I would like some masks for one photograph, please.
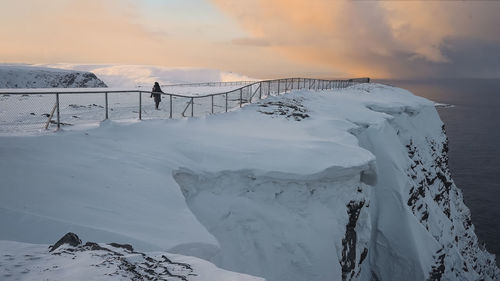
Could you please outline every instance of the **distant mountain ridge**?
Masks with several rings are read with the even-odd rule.
[[[94,73],[110,87],[129,88],[145,87],[150,88],[155,82],[159,82],[161,85],[190,83],[209,82],[247,81],[257,79],[241,74],[217,69],[190,67],[174,67],[147,65],[131,65],[109,64],[79,64],[57,63],[55,64],[46,64],[34,65],[41,67],[46,67],[78,71],[84,71]]]
[[[0,64],[0,88],[96,88],[107,87],[107,85],[93,73],[84,71],[76,71],[52,68],[23,65],[14,65]]]

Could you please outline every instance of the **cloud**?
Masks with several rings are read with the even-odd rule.
[[[18,58],[23,58],[28,61],[34,58],[47,61],[55,60],[59,61],[64,60],[125,61],[135,53],[140,52],[147,48],[158,52],[158,45],[166,39],[145,29],[139,24],[133,22],[135,15],[132,2],[128,0],[109,0],[105,1],[93,0],[79,0],[75,1],[61,0],[46,1],[36,0],[28,0],[24,1],[12,1],[2,9],[1,18],[0,37],[9,39],[3,41],[0,51],[3,57],[6,53],[16,54]]]
[[[190,10],[176,10],[176,18],[163,18],[169,7],[169,1],[157,6],[150,7],[147,14],[142,13],[145,3],[141,0],[33,0],[13,1],[7,0],[0,10],[0,38],[3,38],[0,47],[0,59],[4,62],[47,63],[100,63],[154,65],[177,67],[197,67],[212,68],[245,74],[251,77],[265,78],[291,75],[299,71],[320,72],[324,73],[325,69],[300,65],[264,48],[249,50],[254,47],[267,45],[266,41],[253,37],[246,37],[247,34],[232,26],[228,26],[228,20],[207,17],[199,23],[191,18],[192,14]],[[231,42],[227,34],[236,38]],[[167,10],[155,10],[151,12],[154,7]]]
[[[260,38],[236,38],[231,40],[231,43],[236,45],[253,46],[257,46],[262,47],[271,45],[270,44],[270,42],[264,39]]]
[[[114,63],[215,68],[240,73],[259,78],[270,78],[288,76],[312,76],[319,77],[364,76],[381,77],[468,76],[483,73],[499,75],[500,64],[496,64],[500,45],[500,16],[500,1],[363,1],[321,0],[209,0],[218,7],[198,21],[191,11],[201,3],[178,6],[174,17],[164,19],[163,15],[173,6],[168,0],[158,6],[148,6],[148,14],[142,13],[145,3],[158,3],[139,0],[25,0],[21,1],[5,0],[0,11],[0,59],[6,62],[49,63],[68,62],[73,63]],[[206,11],[202,9],[195,12],[198,18]]]
[[[291,60],[307,65],[314,65],[326,67],[334,71],[343,71],[353,75],[368,75],[381,77],[443,75],[468,75],[475,69],[482,69],[486,66],[493,72],[498,72],[499,65],[489,64],[483,60],[468,60],[467,69],[457,70],[456,65],[463,65],[464,58],[456,56],[455,50],[461,50],[465,48],[471,52],[481,52],[482,48],[470,48],[474,45],[488,46],[493,55],[498,55],[491,46],[500,47],[498,26],[500,26],[500,3],[493,1],[486,2],[466,1],[377,1],[283,0],[244,0],[240,1],[220,0],[212,0],[219,8],[232,17],[250,34],[269,44],[276,53],[282,54]],[[481,57],[480,53],[468,54],[468,57]],[[440,69],[442,73],[437,73],[432,69]]]

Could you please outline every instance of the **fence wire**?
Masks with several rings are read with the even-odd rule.
[[[244,81],[232,84],[224,84],[220,82],[208,83],[197,83],[201,85],[182,85],[177,88],[183,88],[180,94],[169,92],[161,94],[162,99],[157,110],[150,91],[138,90],[116,91],[109,90],[89,91],[85,93],[85,89],[52,92],[48,88],[42,92],[35,90],[2,90],[0,96],[0,135],[12,135],[27,134],[53,129],[97,125],[104,119],[121,120],[154,119],[197,117],[226,112],[267,97],[286,93],[296,89],[307,89],[316,90],[340,88],[345,88],[356,83],[369,83],[369,78],[342,80],[324,80],[301,78],[290,78],[255,82]],[[196,92],[197,86],[202,87],[217,87],[208,91],[211,94],[205,94],[207,90]],[[223,93],[212,93],[222,89]]]

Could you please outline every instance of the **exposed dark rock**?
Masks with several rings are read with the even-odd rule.
[[[124,277],[128,280],[179,280],[188,281],[187,276],[197,276],[193,272],[191,265],[170,260],[166,255],[150,255],[134,251],[132,246],[128,244],[110,243],[106,245],[93,242],[86,242],[83,246],[81,241],[75,233],[68,233],[53,246],[50,251],[53,255],[64,256],[72,260],[76,260],[81,252],[91,252],[93,257],[97,259],[101,256],[102,262],[91,265],[97,267],[117,268],[117,271],[106,274],[110,276],[120,276]],[[71,246],[58,251],[54,251],[63,244],[67,244]],[[132,259],[127,258],[131,255],[137,255]]]
[[[123,248],[131,252],[135,251],[134,250],[132,246],[133,245],[127,244],[123,244],[113,243],[109,243],[109,245],[114,247],[117,248]]]
[[[86,242],[84,246],[82,247],[84,250],[99,251],[106,251],[111,252],[111,250],[103,247],[98,244],[94,242]]]
[[[363,261],[364,261],[367,256],[368,252],[368,249],[366,248],[364,248],[363,252],[361,254],[359,262],[359,265],[361,265]]]
[[[263,109],[258,111],[267,115],[272,115],[283,116],[287,119],[292,119],[296,121],[300,121],[310,117],[307,113],[306,108],[300,103],[304,100],[300,98],[293,98],[291,99],[284,97],[279,101],[263,101],[258,105]]]
[[[58,123],[62,126],[71,126],[74,124],[69,123],[61,122]],[[57,124],[57,121],[55,120],[50,120],[50,124]]]
[[[446,254],[443,253],[437,257],[435,257],[436,261],[435,260],[435,265],[432,266],[432,269],[429,275],[428,281],[441,281],[445,270],[444,259],[445,261]],[[442,249],[441,249],[436,253],[440,253]]]
[[[356,250],[357,234],[355,229],[359,215],[366,201],[350,201],[347,206],[347,212],[349,217],[349,221],[346,227],[346,233],[344,238],[342,241],[342,257],[340,262],[342,270],[342,280],[350,280],[354,277],[355,273],[356,261]],[[362,262],[360,259],[360,263]]]
[[[64,244],[67,244],[71,246],[75,247],[81,244],[82,242],[78,236],[74,233],[70,232],[66,234],[53,245],[48,248],[50,248],[50,252],[52,252]]]

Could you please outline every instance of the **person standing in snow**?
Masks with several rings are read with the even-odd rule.
[[[159,108],[159,104],[161,101],[161,93],[163,93],[158,82],[155,82],[153,87],[152,89],[151,98],[154,97],[155,107],[157,111]]]

